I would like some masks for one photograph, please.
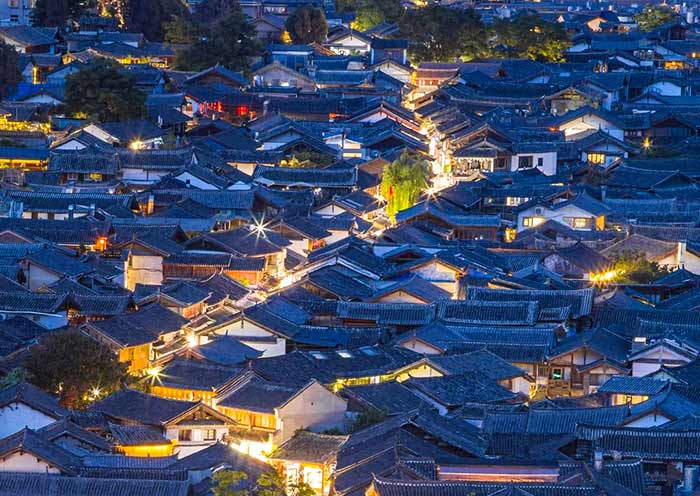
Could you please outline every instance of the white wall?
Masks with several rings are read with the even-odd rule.
[[[533,167],[541,171],[543,174],[548,176],[555,175],[557,171],[557,151],[541,153],[522,153],[511,157],[511,165],[510,167],[511,171],[517,171],[519,163],[519,156],[532,156]],[[543,163],[541,167],[537,165],[540,158],[542,159]]]
[[[0,439],[4,438],[21,430],[26,427],[33,429],[37,429],[53,423],[56,419],[48,416],[22,403],[13,403],[1,408],[0,409]]]
[[[38,459],[33,455],[29,453],[15,453],[0,460],[0,472],[39,473],[48,473],[57,474],[61,472],[56,468],[52,468],[45,462]]]
[[[43,286],[47,286],[61,279],[58,275],[32,263],[33,262],[28,262],[27,279],[28,288],[33,291]]]
[[[275,438],[276,443],[281,443],[292,437],[297,430],[303,428],[318,432],[334,428],[343,428],[345,421],[345,414],[347,410],[347,401],[334,394],[319,383],[314,383],[277,411],[281,426]]]
[[[658,414],[650,414],[646,416],[640,418],[632,422],[625,424],[625,427],[634,427],[647,428],[659,426],[667,423],[671,420],[663,415],[656,413]]]

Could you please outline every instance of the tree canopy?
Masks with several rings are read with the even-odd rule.
[[[66,110],[70,115],[90,118],[101,122],[118,121],[124,121],[143,117],[145,113],[145,105],[146,95],[136,88],[134,78],[119,69],[119,65],[115,62],[102,59],[97,59],[92,66],[68,77],[66,81],[65,98]]]
[[[413,62],[417,63],[425,61],[455,61],[460,58],[468,60],[481,57],[487,54],[487,35],[486,30],[477,13],[472,9],[453,9],[438,5],[431,5],[426,7],[407,12],[398,23],[402,36],[411,40],[410,55]]]
[[[39,344],[30,347],[25,363],[28,381],[50,393],[59,392],[62,406],[75,409],[84,408],[90,401],[119,389],[121,380],[126,377],[127,365],[119,362],[116,356],[110,349],[94,340],[76,331],[52,333],[41,339]]]
[[[295,10],[287,19],[285,23],[285,27],[291,37],[293,43],[299,44],[322,43],[325,41],[328,31],[328,25],[323,10],[310,5],[306,5]]]
[[[178,52],[174,64],[175,69],[182,70],[199,71],[220,63],[230,69],[238,71],[247,71],[249,67],[249,57],[260,54],[260,46],[256,36],[255,27],[249,23],[239,6],[236,5],[224,16],[217,20],[211,25],[190,26],[186,29],[180,28],[174,31],[168,30],[167,36],[174,36],[176,32],[180,37],[183,32],[189,30],[189,36],[196,36],[196,40],[188,47]]]
[[[642,11],[634,16],[635,21],[638,25],[640,30],[647,32],[655,29],[674,20],[676,15],[668,8],[651,4],[647,4]]]
[[[95,0],[37,0],[31,13],[31,20],[33,25],[38,26],[61,26],[65,25],[68,19],[77,19],[82,15],[90,8],[95,6]]]
[[[365,31],[385,21],[392,22],[396,22],[402,17],[404,10],[399,0],[364,0],[356,3],[354,10],[356,13],[356,17],[352,24],[353,29],[360,31]]]
[[[21,80],[21,74],[19,68],[19,54],[14,47],[0,40],[0,98],[7,96],[16,86]]]
[[[381,185],[381,194],[387,201],[386,213],[393,221],[397,213],[414,205],[423,190],[428,188],[429,171],[427,162],[422,158],[405,150],[400,157],[384,169]]]
[[[616,282],[645,284],[650,283],[668,274],[668,270],[657,263],[646,259],[643,253],[629,251],[625,251],[617,256],[613,265],[613,269],[617,274],[614,279]]]
[[[517,15],[513,20],[505,19],[495,21],[492,29],[493,33],[492,43],[499,49],[504,49],[506,56],[525,58],[545,62],[558,62],[564,60],[564,53],[570,44],[562,27],[556,24],[544,21],[538,16],[534,14]]]

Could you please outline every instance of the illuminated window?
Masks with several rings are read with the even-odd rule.
[[[590,219],[586,218],[574,218],[572,221],[572,227],[575,229],[584,229],[590,227]]]
[[[203,430],[203,440],[206,441],[211,441],[216,440],[216,430],[214,429],[207,429]]]
[[[563,377],[563,370],[560,368],[552,368],[551,375],[551,379],[554,380],[561,380]]]
[[[588,153],[588,162],[592,164],[604,164],[606,158],[605,154],[601,153]]]
[[[346,350],[339,350],[341,351],[337,351],[337,353],[340,357],[345,358],[352,358],[353,355],[348,351]]]
[[[102,174],[98,173],[90,173],[89,175],[88,173],[87,179],[88,181],[97,182],[101,181],[102,179]]]
[[[523,218],[523,224],[522,222],[523,227],[535,227],[543,223],[544,222],[544,218],[540,217],[527,217]]]

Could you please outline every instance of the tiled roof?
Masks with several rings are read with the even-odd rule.
[[[190,492],[190,484],[186,481],[121,479],[112,479],[81,477],[65,477],[57,475],[4,473],[0,475],[0,493],[33,495],[72,496],[80,494],[93,494],[103,496],[119,496],[125,494],[132,496],[188,496]]]
[[[494,302],[517,301],[535,301],[539,304],[541,308],[559,308],[566,305],[571,305],[572,311],[574,317],[585,316],[590,314],[593,306],[594,289],[571,290],[564,291],[550,290],[499,290],[474,287],[467,290],[467,300],[487,301]]]
[[[130,389],[123,389],[93,404],[90,410],[101,412],[113,418],[139,422],[149,425],[160,426],[195,407],[198,403],[167,399]]]
[[[271,460],[302,461],[306,463],[314,463],[325,464],[332,460],[336,455],[338,451],[347,440],[349,436],[319,434],[301,430],[275,450],[269,457]]]

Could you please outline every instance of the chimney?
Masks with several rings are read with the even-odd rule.
[[[72,204],[68,206],[68,218],[69,220],[73,220],[74,218],[74,205]]]
[[[677,264],[679,268],[684,268],[686,257],[687,241],[679,241],[677,249]]]
[[[594,468],[596,472],[602,472],[603,468],[603,455],[601,451],[597,450],[594,453]]]
[[[154,205],[155,201],[154,196],[152,193],[148,195],[148,198],[146,208],[146,215],[152,215],[154,211]]]

